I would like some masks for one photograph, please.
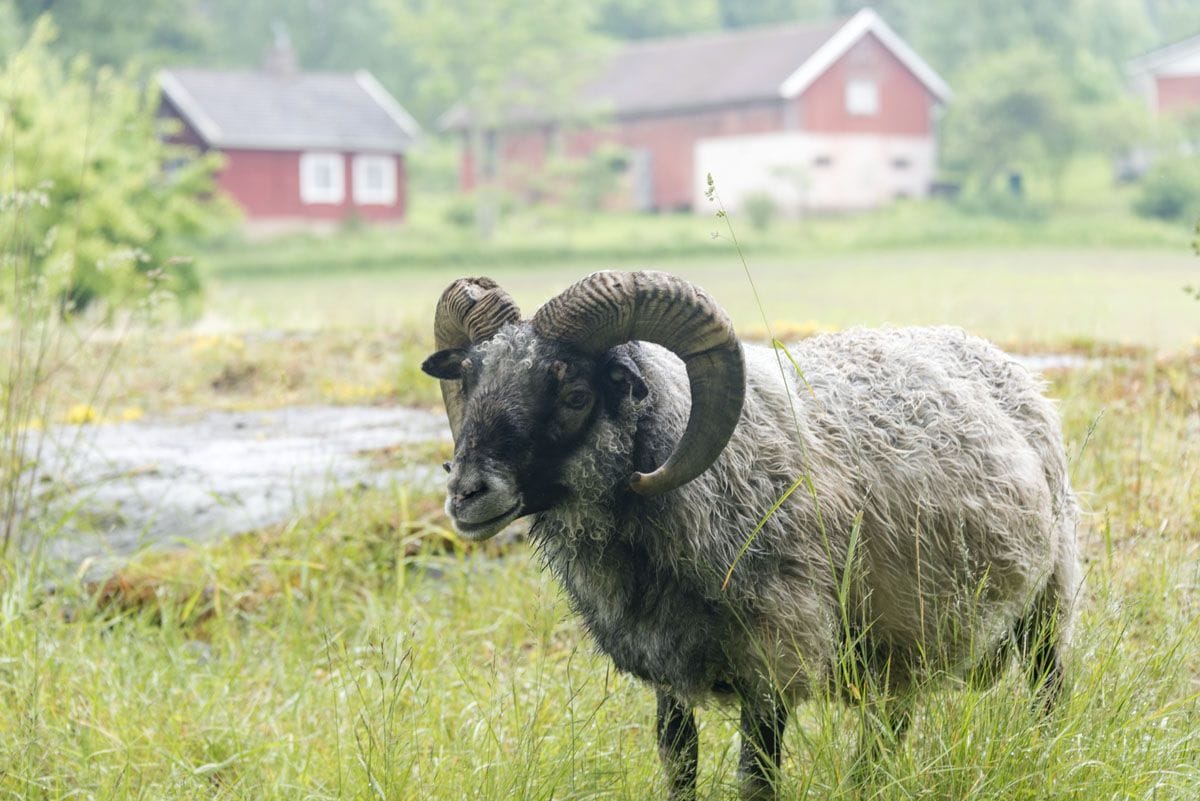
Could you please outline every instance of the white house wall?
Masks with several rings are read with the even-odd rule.
[[[707,174],[712,174],[723,203],[731,211],[740,211],[747,197],[761,193],[769,195],[780,209],[791,214],[827,211],[858,210],[878,207],[898,197],[925,197],[935,176],[936,143],[932,136],[919,137],[859,134],[824,135],[799,132],[790,132],[701,139],[695,147],[694,208],[700,211],[712,208],[705,200]]]

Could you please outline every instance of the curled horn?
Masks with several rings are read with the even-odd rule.
[[[491,338],[503,325],[520,321],[520,311],[513,299],[491,278],[460,278],[447,287],[440,298],[435,312],[434,327],[435,346],[439,350],[462,348]],[[460,382],[441,380],[440,386],[453,438],[457,441],[464,413],[464,406]]]
[[[668,348],[685,362],[691,390],[691,408],[685,432],[665,463],[650,473],[634,473],[630,481],[633,490],[645,496],[659,495],[687,483],[705,471],[724,449],[739,419],[745,392],[745,371],[743,353],[728,316],[707,293],[688,282],[666,273],[646,271],[634,272],[605,271],[589,275],[543,305],[533,317],[533,326],[538,335],[563,342],[593,355],[633,339],[652,342]]]

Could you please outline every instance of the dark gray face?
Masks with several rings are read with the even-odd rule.
[[[598,416],[614,413],[621,400],[632,392],[639,400],[648,391],[625,348],[616,348],[597,357],[588,357],[557,343],[540,340],[525,325],[505,329],[492,340],[463,349],[442,350],[430,356],[421,367],[428,374],[439,379],[462,381],[466,410],[450,468],[446,508],[458,531],[469,540],[485,540],[519,517],[548,510],[568,498],[571,490],[563,481],[563,465],[585,442]]]

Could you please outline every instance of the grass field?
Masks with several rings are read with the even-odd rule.
[[[1081,625],[1071,657],[1072,695],[1046,726],[1038,726],[1016,670],[986,693],[955,686],[924,699],[910,738],[860,787],[849,781],[857,713],[822,701],[800,709],[786,736],[783,798],[1190,800],[1200,796],[1200,361],[1200,305],[1181,291],[1200,279],[1188,232],[1130,219],[1103,202],[1037,225],[939,215],[938,207],[903,207],[873,220],[833,220],[742,236],[763,307],[760,313],[737,252],[710,219],[606,220],[604,231],[531,221],[487,250],[435,225],[261,244],[226,243],[202,260],[209,285],[208,311],[197,328],[137,330],[122,341],[69,342],[47,425],[82,402],[102,407],[98,420],[178,408],[303,403],[436,403],[436,384],[420,374],[433,304],[446,282],[462,274],[492,274],[512,292],[527,312],[590,269],[648,267],[671,270],[701,283],[727,306],[744,335],[764,337],[762,317],[783,337],[850,325],[955,323],[1015,347],[1105,352],[1112,343],[1128,348],[1122,358],[1051,376],[1050,392],[1062,407],[1072,479],[1088,511],[1081,539],[1088,582]],[[652,693],[595,653],[555,584],[525,545],[468,549],[452,534],[436,498],[397,488],[345,492],[293,521],[215,544],[144,554],[108,580],[0,563],[0,799],[605,799],[636,801],[663,794],[655,750]],[[736,712],[718,707],[701,712],[701,799],[734,797]],[[429,461],[446,457],[425,447],[392,458]]]
[[[1181,288],[1200,281],[1200,263],[1185,250],[973,249],[938,248],[846,253],[790,258],[749,256],[768,322],[785,328],[891,324],[957,324],[996,340],[1056,343],[1086,339],[1178,348],[1190,343],[1200,329],[1200,308]],[[248,325],[292,329],[423,326],[443,287],[460,275],[487,274],[501,282],[529,314],[553,294],[596,268],[662,268],[698,282],[723,303],[741,331],[761,337],[762,317],[736,251],[724,242],[715,242],[708,257],[623,262],[520,265],[493,265],[485,269],[447,267],[382,270],[348,270],[266,277],[214,276],[211,290],[212,324],[238,328]]]
[[[1195,235],[1187,225],[1135,218],[1128,211],[1134,187],[1113,187],[1106,162],[1082,160],[1068,175],[1060,204],[1032,219],[1008,219],[972,213],[952,204],[935,202],[901,204],[866,215],[775,222],[757,231],[742,217],[589,215],[536,207],[511,214],[490,243],[446,222],[438,200],[418,202],[403,229],[349,230],[330,237],[296,236],[270,242],[227,242],[200,255],[209,289],[207,327],[236,330],[269,328],[289,330],[426,328],[435,300],[449,280],[464,275],[489,275],[501,281],[529,314],[552,294],[592,270],[649,268],[673,271],[700,283],[725,305],[743,334],[763,336],[762,312],[770,324],[797,331],[856,325],[953,323],[1003,342],[1050,345],[1100,340],[1178,350],[1200,333],[1200,311],[1182,287],[1200,284],[1200,263],[1192,253]],[[744,255],[761,290],[761,313],[742,268]]]
[[[522,545],[502,553],[458,550],[434,499],[394,490],[348,494],[296,521],[232,541],[164,556],[149,554],[107,583],[61,585],[53,595],[9,572],[0,596],[0,797],[150,799],[645,799],[661,792],[653,740],[653,695],[595,654],[553,583]],[[1073,478],[1090,512],[1082,538],[1088,576],[1083,619],[1071,661],[1073,696],[1046,726],[1035,726],[1022,678],[1014,672],[987,693],[955,688],[925,698],[909,741],[884,759],[869,783],[852,790],[848,779],[856,714],[818,701],[800,710],[785,741],[784,797],[902,799],[1194,799],[1200,789],[1200,494],[1195,491],[1200,462],[1200,359],[1195,356],[1062,375],[1051,389],[1062,400]],[[701,798],[721,799],[733,796],[735,718],[718,707],[701,713]]]

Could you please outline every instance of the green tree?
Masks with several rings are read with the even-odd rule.
[[[718,0],[601,0],[597,3],[596,30],[617,39],[636,39],[665,36],[717,29],[721,27]]]
[[[719,0],[720,15],[723,28],[738,28],[801,20],[826,20],[834,14],[833,3],[828,0],[757,0],[757,2],[744,2],[744,0]]]
[[[302,69],[349,71],[367,68],[423,124],[431,123],[445,108],[422,104],[414,89],[417,72],[411,49],[397,47],[390,34],[390,13],[385,3],[374,0],[254,0],[189,0],[203,20],[203,27],[210,32],[202,63],[211,66],[255,69],[262,63],[264,52],[274,39],[273,27],[282,23],[286,28]]]
[[[596,69],[603,51],[603,41],[594,31],[594,9],[572,0],[380,0],[390,12],[396,45],[410,52],[419,69],[416,87],[424,102],[446,108],[459,103],[464,110],[475,166],[479,200],[477,212],[481,234],[489,237],[496,223],[495,175],[498,171],[504,125],[516,114],[529,113],[536,117],[559,118],[572,109],[579,84]]]
[[[1200,5],[1192,0],[1141,0],[1157,37],[1161,43],[1174,42],[1200,33]]]
[[[202,14],[203,4],[176,0],[140,0],[136,2],[105,0],[7,0],[23,29],[31,30],[37,20],[48,14],[54,18],[60,32],[51,48],[67,58],[83,53],[88,54],[93,62],[101,65],[122,66],[133,63],[151,67],[183,58],[194,58],[204,52],[211,41],[212,32]]]
[[[1057,182],[1080,144],[1080,130],[1072,103],[1072,86],[1059,70],[1057,60],[1043,48],[1030,44],[985,58],[965,74],[944,123],[945,161],[967,177],[976,191],[986,195],[995,193],[998,179],[1009,174],[1045,173]]]
[[[182,297],[194,295],[199,285],[190,261],[179,258],[179,239],[218,229],[231,208],[214,193],[215,157],[198,157],[163,141],[156,92],[142,88],[131,77],[107,68],[95,69],[84,56],[65,63],[50,51],[55,29],[47,18],[35,24],[28,42],[10,57],[0,74],[1,177],[0,209],[7,217],[3,245],[8,257],[28,260],[38,281],[52,289],[69,311],[101,298],[113,303],[164,288]]]
[[[13,0],[0,0],[0,58],[5,58],[19,48],[22,41],[22,32],[23,28],[20,16]]]

